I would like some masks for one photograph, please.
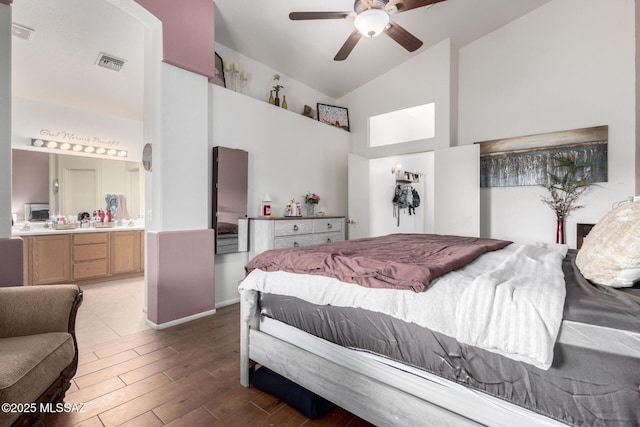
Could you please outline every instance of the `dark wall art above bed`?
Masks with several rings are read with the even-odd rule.
[[[578,164],[590,165],[585,169],[587,179],[591,182],[608,182],[608,125],[510,138],[479,142],[480,146],[480,187],[496,187],[545,185],[549,178],[549,173],[558,174],[554,167],[554,157],[566,157]]]

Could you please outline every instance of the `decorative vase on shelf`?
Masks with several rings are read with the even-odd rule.
[[[306,210],[307,216],[314,216],[315,214],[315,206],[317,206],[313,203],[305,203]]]
[[[280,106],[280,97],[279,99],[277,92],[276,95],[274,102],[275,106]]]
[[[288,109],[286,98],[286,95],[283,95],[283,99],[282,106],[283,109]]]
[[[274,102],[273,91],[270,91],[269,101],[270,102],[268,103],[273,105],[275,101]]]
[[[556,243],[559,244],[565,244],[564,220],[562,219],[557,219],[556,239]]]

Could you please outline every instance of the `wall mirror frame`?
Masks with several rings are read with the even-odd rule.
[[[216,232],[216,254],[224,254],[248,251],[247,240],[248,232],[247,228],[248,172],[248,151],[218,146],[213,148],[212,225]]]

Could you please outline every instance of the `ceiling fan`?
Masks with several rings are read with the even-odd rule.
[[[434,4],[445,0],[356,0],[354,4],[354,11],[336,12],[291,12],[288,17],[292,20],[344,19],[351,16],[355,17],[354,25],[356,27],[334,58],[335,62],[345,60],[363,35],[372,38],[384,32],[411,53],[421,47],[423,43],[417,38],[402,27],[390,20],[390,15]]]

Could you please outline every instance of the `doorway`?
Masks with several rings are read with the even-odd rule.
[[[133,0],[67,0],[61,4],[36,0],[20,0],[12,4],[12,21],[29,32],[29,38],[12,37],[12,98],[17,106],[14,110],[12,145],[13,149],[32,150],[31,139],[46,134],[47,138],[60,138],[61,142],[126,147],[129,160],[140,163],[144,141],[154,140],[154,129],[150,124],[156,100],[144,90],[145,81],[158,81],[160,61],[154,53],[161,49],[161,23]],[[77,332],[81,338],[83,329],[88,328],[86,336],[107,338],[109,334],[101,334],[100,329],[108,328],[118,335],[135,332],[131,327],[146,328],[146,278],[142,277],[83,286],[85,300],[78,317]],[[71,197],[59,201],[74,212],[87,204],[86,198],[102,200],[105,195],[94,193],[101,176],[90,168],[76,167],[67,171],[75,186],[68,187],[71,193],[79,195],[79,201]],[[141,162],[139,167],[132,167],[122,172],[122,183],[133,195],[129,209],[144,214],[144,207],[151,199],[146,182],[151,180],[151,173],[143,173]],[[99,66],[100,58],[106,53],[126,61],[119,71]],[[132,314],[125,314],[125,307]]]

